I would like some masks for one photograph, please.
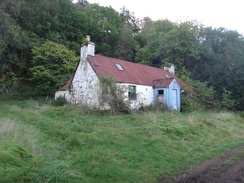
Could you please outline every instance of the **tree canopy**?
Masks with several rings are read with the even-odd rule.
[[[64,85],[66,82],[74,72],[77,64],[80,58],[76,56],[74,51],[70,51],[64,46],[47,40],[44,44],[39,47],[34,47],[32,50],[33,58],[32,58],[30,70],[31,74],[30,80],[33,86],[35,86],[35,91],[40,95],[52,95],[58,88],[60,86]]]

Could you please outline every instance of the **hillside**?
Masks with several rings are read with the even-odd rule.
[[[166,112],[159,111],[138,113],[114,116],[102,114],[83,108],[69,105],[58,107],[42,102],[31,100],[1,100],[0,105],[0,182],[85,182],[89,183],[114,182],[156,182],[164,177],[177,173],[194,165],[217,156],[230,149],[244,144],[244,120],[237,114],[226,112],[188,113]]]

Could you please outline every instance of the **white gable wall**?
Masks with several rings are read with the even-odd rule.
[[[71,95],[69,103],[70,102],[74,104],[81,104],[86,106],[95,107],[99,107],[98,86],[98,78],[87,59],[86,58],[82,58],[79,64],[72,82],[70,94]]]

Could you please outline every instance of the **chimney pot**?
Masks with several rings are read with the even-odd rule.
[[[169,65],[165,66],[164,69],[165,70],[169,72],[174,75],[175,75],[175,69],[174,64],[170,64],[169,62]]]
[[[87,43],[83,44],[81,47],[81,58],[87,58],[85,57],[90,56],[94,57],[95,55],[95,45],[94,43],[90,41],[90,36],[88,35],[87,34],[86,39]]]
[[[86,35],[86,39],[89,43],[90,41],[90,35]]]

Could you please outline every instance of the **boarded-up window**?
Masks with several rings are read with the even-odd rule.
[[[128,88],[128,96],[129,100],[136,100],[137,99],[136,92],[136,86],[129,85]]]

